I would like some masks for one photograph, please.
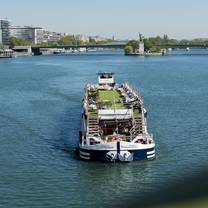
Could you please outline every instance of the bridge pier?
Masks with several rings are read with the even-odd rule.
[[[32,47],[31,50],[32,50],[32,54],[35,55],[42,55],[42,52],[40,51],[40,47]]]

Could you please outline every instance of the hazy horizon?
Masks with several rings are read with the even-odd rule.
[[[10,20],[13,25],[18,25],[23,26],[28,25],[39,26],[49,31],[62,32],[71,34],[98,35],[104,37],[110,37],[114,36],[117,39],[130,39],[137,38],[139,32],[148,37],[167,34],[170,38],[183,39],[208,38],[208,31],[204,28],[208,18],[207,10],[208,6],[208,2],[204,0],[198,0],[197,2],[193,0],[187,1],[183,1],[176,0],[173,2],[162,0],[153,1],[151,0],[133,0],[129,1],[125,0],[116,0],[112,1],[108,0],[103,1],[99,0],[79,0],[75,1],[69,0],[64,0],[57,2],[51,2],[48,0],[42,1],[38,0],[34,1],[25,0],[8,2],[0,0],[1,5],[0,10],[0,18],[6,18]]]

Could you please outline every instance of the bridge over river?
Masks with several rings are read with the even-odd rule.
[[[63,45],[47,46],[32,46],[32,51],[34,54],[35,55],[39,55],[41,54],[41,50],[39,49],[50,49],[54,48],[59,49],[74,49],[85,48],[89,49],[100,48],[119,49],[123,49],[125,46],[127,42],[128,41],[123,41],[121,42],[114,42],[102,44],[89,44],[85,45],[87,44],[79,45]]]
[[[49,49],[53,48],[60,49],[72,49],[85,48],[90,49],[97,48],[101,48],[118,49],[123,49],[126,45],[128,41],[122,41],[118,42],[114,42],[102,44],[91,44],[85,45],[87,44],[79,45],[65,45],[47,46],[32,46],[32,51],[34,54],[35,55],[40,55],[41,53],[41,49]],[[164,44],[162,45],[158,45],[158,47],[163,48],[170,48],[174,49],[178,48],[180,49],[193,48],[208,48],[208,44]]]
[[[170,48],[174,49],[179,48],[179,49],[194,48],[208,48],[208,44],[164,44],[162,45],[158,45],[159,47],[164,48]]]

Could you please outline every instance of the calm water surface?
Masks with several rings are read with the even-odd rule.
[[[182,175],[189,173],[197,174],[201,168],[207,166],[208,127],[208,51],[196,50],[191,52],[179,51],[165,57],[150,57],[146,58],[126,57],[120,52],[105,52],[59,56],[19,57],[15,59],[0,60],[0,207],[83,207],[88,206],[97,207],[119,203],[121,199],[128,199],[136,192],[138,198],[155,190],[159,189]],[[127,80],[138,88],[144,99],[148,115],[149,132],[153,133],[157,147],[157,160],[148,162],[134,162],[126,164],[113,164],[93,162],[84,162],[77,159],[74,153],[78,139],[78,132],[80,128],[81,101],[85,84],[89,82],[96,82],[96,74],[99,70],[116,72],[116,81],[121,82]]]

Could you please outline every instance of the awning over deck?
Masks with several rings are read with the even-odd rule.
[[[132,109],[101,109],[103,110],[98,110],[98,113],[99,119],[104,120],[119,119],[117,120],[122,119],[128,119],[132,118],[133,114]]]

